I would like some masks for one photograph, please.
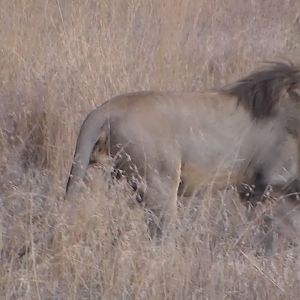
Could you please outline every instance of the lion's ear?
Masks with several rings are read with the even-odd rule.
[[[292,100],[299,102],[300,102],[300,86],[298,85],[288,90],[288,93]]]

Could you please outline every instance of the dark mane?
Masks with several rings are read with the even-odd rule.
[[[288,90],[300,82],[300,69],[290,63],[270,63],[268,67],[257,71],[241,79],[229,86],[223,88],[220,90],[228,95],[237,97],[238,105],[242,105],[251,112],[252,117],[255,119],[260,119],[270,117],[274,112],[274,108],[280,99],[283,90]]]

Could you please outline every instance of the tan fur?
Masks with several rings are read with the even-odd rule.
[[[293,66],[278,63],[274,67],[254,73],[232,86],[221,90],[198,93],[172,93],[142,92],[118,96],[106,102],[88,115],[81,128],[76,147],[73,165],[67,187],[66,198],[76,197],[78,183],[84,176],[89,163],[103,159],[104,154],[115,158],[115,167],[124,171],[129,181],[136,176],[144,185],[140,189],[146,206],[157,218],[156,224],[160,225],[163,220],[171,224],[176,217],[177,193],[180,184],[184,192],[189,193],[207,185],[223,188],[230,184],[252,183],[262,179],[257,174],[263,173],[262,185],[270,184],[283,185],[291,178],[297,176],[298,166],[290,162],[297,162],[298,130],[300,126],[300,98],[295,99],[299,86],[294,82],[285,84],[281,83],[292,76],[299,76],[299,70]],[[288,73],[291,68],[292,74]]]

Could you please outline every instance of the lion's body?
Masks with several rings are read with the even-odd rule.
[[[283,185],[290,179],[295,177],[298,171],[296,162],[298,153],[297,134],[298,118],[295,122],[291,117],[298,106],[286,97],[286,91],[280,91],[282,97],[273,103],[271,99],[265,99],[266,103],[272,107],[263,107],[264,95],[252,103],[241,101],[235,85],[228,90],[181,94],[169,93],[143,92],[119,96],[108,101],[91,112],[83,123],[77,142],[74,161],[67,187],[67,198],[74,194],[78,180],[83,179],[89,162],[101,160],[104,154],[115,158],[115,167],[122,170],[128,178],[139,177],[144,184],[142,189],[146,206],[157,216],[170,220],[176,215],[176,202],[179,185],[184,186],[183,190],[187,193],[198,189],[205,185],[212,185],[216,187],[225,187],[230,184],[252,183],[264,186],[268,184]],[[260,113],[259,108],[266,109]],[[272,97],[266,93],[264,97]],[[250,105],[257,106],[251,109]]]

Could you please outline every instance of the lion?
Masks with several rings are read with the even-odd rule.
[[[261,198],[268,186],[287,190],[290,186],[293,192],[298,192],[299,160],[298,156],[300,123],[300,69],[292,63],[281,63],[276,62],[256,71],[232,84],[221,88],[198,92],[181,93],[146,91],[120,95],[109,100],[89,113],[82,124],[77,141],[74,158],[66,188],[65,198],[71,199],[77,195],[80,181],[85,177],[88,166],[96,162],[100,162],[109,157],[113,158],[115,170],[119,170],[127,179],[129,184],[137,193],[139,201],[144,203],[146,209],[151,212],[150,226],[158,231],[163,227],[168,227],[175,222],[177,211],[177,197],[179,192],[189,194],[206,186],[212,186],[217,189],[225,188],[231,185],[237,186],[242,200],[255,206],[257,199]]]

